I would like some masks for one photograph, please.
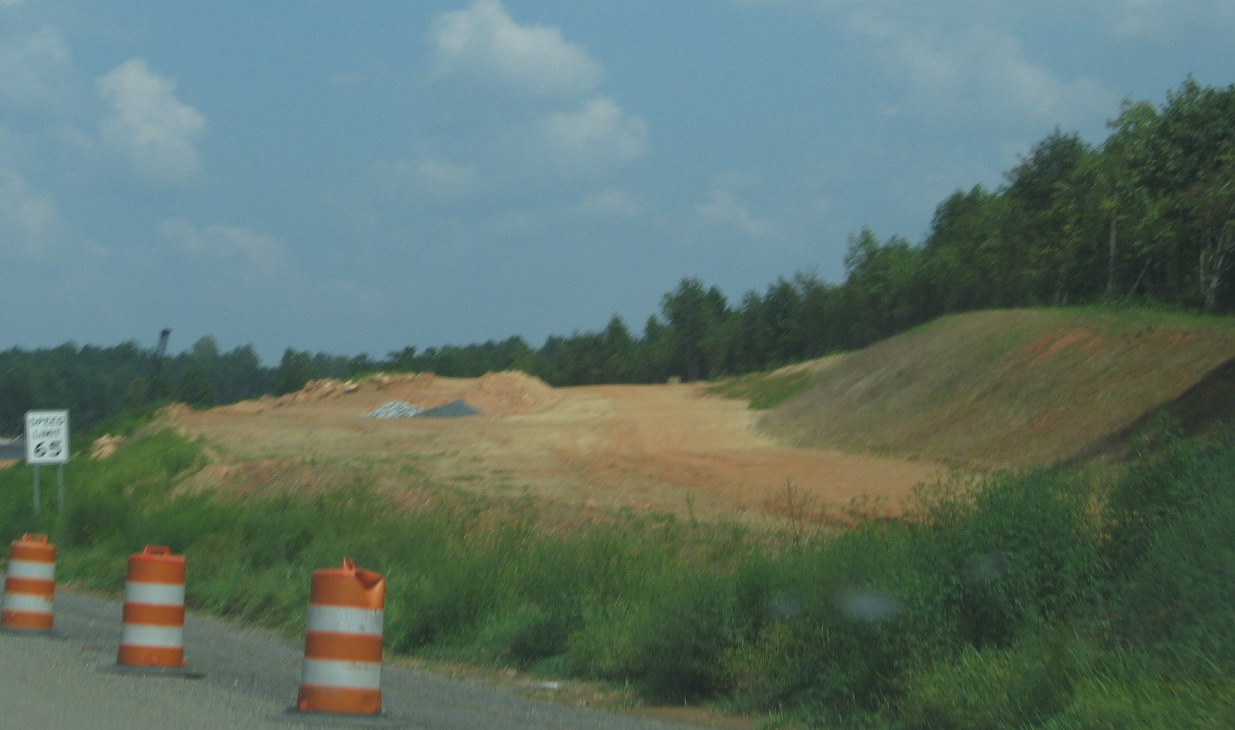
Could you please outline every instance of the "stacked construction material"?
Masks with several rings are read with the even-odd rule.
[[[413,417],[421,413],[421,409],[409,403],[402,401],[391,401],[362,416],[368,418],[378,418],[382,419],[403,418],[408,418]]]

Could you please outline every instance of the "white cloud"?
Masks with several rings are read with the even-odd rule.
[[[578,44],[566,41],[559,28],[540,25],[521,25],[513,19],[499,0],[475,0],[467,9],[443,13],[433,21],[428,36],[432,50],[435,76],[454,77],[498,85],[513,91],[541,96],[552,95],[585,95],[595,89],[601,76],[601,66]]]
[[[50,27],[45,28],[0,46],[0,105],[24,111],[44,111],[62,109],[69,103],[75,76],[71,52],[58,31]]]
[[[1121,38],[1164,40],[1183,37],[1202,32],[1216,30],[1235,31],[1235,5],[1228,0],[1191,0],[1187,3],[1176,0],[1096,0],[1092,2],[1096,15],[1107,29]]]
[[[770,224],[756,217],[750,210],[747,205],[737,198],[731,191],[723,189],[714,189],[709,192],[707,201],[696,206],[696,214],[703,223],[730,228],[735,228],[751,238],[762,240],[768,239],[773,232]]]
[[[1102,115],[1118,105],[1118,97],[1091,77],[1064,79],[1028,57],[1018,39],[1005,30],[988,27],[972,26],[956,30],[940,31],[876,20],[865,20],[855,26],[878,43],[878,51],[886,67],[908,85],[911,98],[919,108],[949,118],[1015,118],[1070,125]]]
[[[541,131],[552,153],[562,162],[572,165],[604,165],[628,160],[644,154],[647,148],[647,126],[642,118],[625,113],[612,99],[599,97],[587,101],[579,111],[554,113],[545,118],[541,125]]]
[[[47,259],[74,250],[97,254],[104,253],[103,249],[91,242],[80,240],[73,235],[66,219],[53,198],[36,190],[18,170],[0,165],[0,239],[16,245],[0,247],[0,253],[19,253],[33,259]]]
[[[420,161],[378,170],[379,177],[399,178],[413,189],[442,198],[460,199],[484,188],[518,190],[520,196],[534,185],[603,173],[647,152],[648,123],[599,91],[602,69],[582,45],[567,40],[559,27],[520,22],[512,17],[501,0],[472,0],[466,8],[437,15],[426,37],[432,56],[434,78],[474,86],[458,96],[446,87],[446,104],[459,103],[454,112],[466,120],[425,146],[434,150]]]
[[[158,229],[168,240],[190,254],[206,257],[215,257],[227,259],[240,258],[259,273],[268,278],[274,278],[286,268],[288,261],[287,248],[283,241],[276,237],[259,233],[246,227],[214,225],[201,229],[184,219],[166,220]]]
[[[467,199],[474,195],[483,185],[484,177],[474,165],[457,163],[447,160],[428,157],[412,162],[401,160],[381,160],[373,165],[373,175],[383,191],[397,197],[409,196],[430,198],[439,201],[454,201]]]
[[[1091,77],[1069,75],[1070,69],[1052,70],[1049,58],[1033,57],[1020,39],[1020,27],[1049,26],[1054,22],[1101,24],[1094,31],[1112,35],[1115,17],[1129,18],[1150,14],[1153,7],[1166,6],[1168,0],[1084,0],[1069,2],[1055,0],[1031,5],[983,0],[957,0],[909,3],[898,0],[731,0],[735,5],[793,11],[813,11],[835,19],[848,34],[863,45],[862,53],[905,89],[906,98],[881,102],[876,110],[882,115],[914,114],[953,121],[960,119],[1016,119],[1069,126],[1106,117],[1119,104],[1120,96]],[[1140,12],[1131,14],[1125,10],[1138,7]]]
[[[46,251],[53,231],[60,225],[60,214],[56,205],[50,198],[34,191],[27,181],[18,171],[8,168],[0,168],[0,230],[8,231],[26,254],[39,255]]]
[[[176,82],[152,72],[144,60],[132,59],[101,77],[96,84],[98,94],[110,107],[110,114],[100,122],[104,140],[128,159],[135,169],[160,180],[184,182],[199,170],[198,144],[206,128],[205,115],[176,98]]]
[[[1092,77],[1065,77],[1029,55],[1009,23],[1004,5],[975,9],[972,19],[957,13],[958,7],[916,7],[912,17],[887,4],[875,3],[859,6],[845,5],[842,20],[849,32],[864,42],[873,61],[905,89],[905,97],[894,104],[884,101],[877,110],[886,117],[889,110],[949,121],[968,119],[980,122],[1003,120],[1072,126],[1101,118],[1118,105],[1119,97]]]

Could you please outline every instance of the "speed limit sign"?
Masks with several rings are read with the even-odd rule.
[[[63,464],[68,461],[69,451],[69,419],[67,409],[54,411],[28,411],[25,418],[26,434],[26,462],[31,465],[52,464]]]

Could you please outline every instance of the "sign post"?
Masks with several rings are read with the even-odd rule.
[[[45,464],[55,464],[58,468],[58,506],[62,513],[64,508],[64,492],[63,465],[67,462],[70,449],[69,432],[69,414],[67,410],[47,410],[45,411],[27,411],[25,418],[26,444],[26,461],[34,468],[34,513],[38,514],[41,502],[39,466]]]

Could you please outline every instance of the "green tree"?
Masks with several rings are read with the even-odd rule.
[[[615,314],[610,320],[601,334],[600,343],[603,354],[604,381],[612,383],[629,383],[639,380],[639,366],[637,362],[636,342],[621,317]]]
[[[1062,204],[1074,194],[1068,183],[1077,167],[1090,151],[1077,134],[1065,134],[1057,130],[1033,147],[1029,155],[1008,173],[1008,183],[1004,193],[1008,202],[1005,229],[1005,255],[1001,279],[1014,291],[1017,304],[1062,304],[1068,301],[1068,279],[1064,274],[1070,254],[1063,233],[1068,225],[1068,207]]]
[[[0,433],[11,435],[21,433],[24,427],[24,413],[34,408],[35,400],[33,379],[29,366],[24,363],[17,363],[9,367],[0,377]]]
[[[843,288],[843,313],[849,328],[846,346],[864,346],[876,340],[925,321],[930,317],[930,290],[923,250],[912,247],[903,237],[894,236],[883,244],[868,227],[852,238],[844,261],[848,276]]]
[[[311,356],[307,351],[299,352],[291,348],[286,348],[282,356],[274,377],[273,389],[275,396],[299,390],[312,378],[311,363]]]
[[[175,398],[179,401],[200,409],[213,407],[216,402],[213,380],[205,368],[194,363],[186,369],[181,377],[176,389]]]
[[[1204,309],[1211,313],[1218,309],[1219,297],[1227,281],[1227,277],[1235,263],[1235,143],[1228,143],[1217,156],[1217,166],[1205,173],[1182,197],[1190,214],[1193,234],[1198,241],[1198,278]]]
[[[936,313],[963,311],[986,307],[1007,305],[1010,292],[1004,283],[1013,272],[1007,271],[1003,231],[1003,221],[1006,204],[1001,196],[978,185],[967,192],[956,191],[936,208],[930,231],[924,243],[924,253],[928,259]]]
[[[663,296],[661,306],[669,329],[671,368],[688,382],[709,377],[717,360],[722,342],[720,338],[722,322],[728,313],[725,297],[716,287],[706,288],[700,280],[688,277],[683,279],[675,290]]]
[[[1206,186],[1221,185],[1222,151],[1235,142],[1235,87],[1203,87],[1190,78],[1169,94],[1166,103],[1157,108],[1147,102],[1126,103],[1111,126],[1113,130],[1105,149],[1118,156],[1119,180],[1117,188],[1120,210],[1119,221],[1122,240],[1131,244],[1120,248],[1136,261],[1132,289],[1155,299],[1206,306],[1218,307],[1220,286],[1213,287],[1214,273],[1223,271],[1213,249],[1214,241],[1198,231],[1198,214],[1207,219],[1216,211],[1196,207]]]

